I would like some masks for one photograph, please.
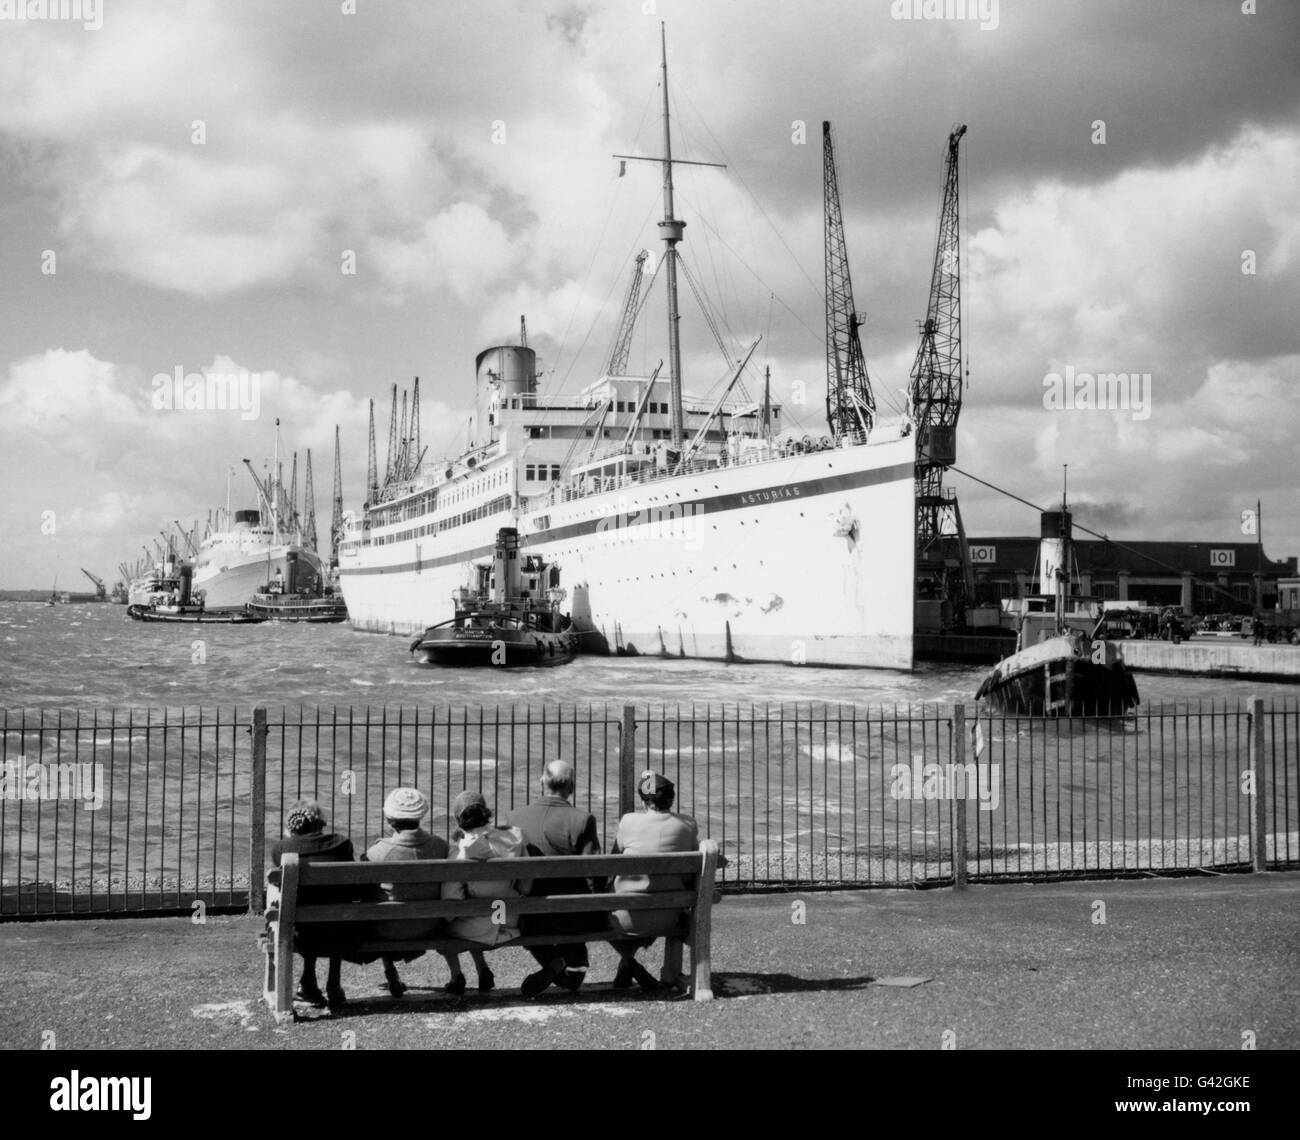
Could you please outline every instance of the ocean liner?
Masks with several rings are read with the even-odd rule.
[[[574,397],[546,397],[539,390],[535,352],[524,343],[487,347],[476,358],[476,391],[466,451],[453,460],[398,466],[400,477],[379,488],[372,464],[368,501],[339,548],[340,583],[354,628],[407,635],[453,617],[457,591],[476,582],[502,528],[517,528],[522,547],[549,567],[542,590],[563,592],[576,630],[597,636],[615,653],[903,669],[912,668],[916,442],[908,421],[876,422],[873,407],[835,416],[828,396],[829,436],[783,441],[782,409],[765,393],[761,402],[729,399],[754,348],[735,367],[720,397],[708,400],[683,394],[676,270],[685,224],[673,211],[673,171],[666,50],[663,59],[663,157],[664,219],[659,223],[668,305],[668,375],[626,376],[626,354],[613,353],[604,374]]]
[[[243,609],[259,591],[274,587],[275,594],[319,594],[324,575],[313,539],[305,530],[296,507],[296,454],[295,463],[294,493],[285,492],[279,469],[279,423],[276,419],[276,456],[272,472],[266,480],[259,479],[249,460],[243,460],[258,490],[259,508],[231,511],[229,481],[226,508],[219,515],[216,528],[202,541],[195,561],[193,587],[202,593],[206,610]]]

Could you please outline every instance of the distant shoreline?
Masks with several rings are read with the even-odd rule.
[[[15,590],[0,590],[0,602],[30,602],[43,603],[49,600],[51,591],[47,589],[37,589]],[[61,595],[65,592],[69,594],[69,603],[59,603],[64,604],[97,603],[94,592],[55,591]]]

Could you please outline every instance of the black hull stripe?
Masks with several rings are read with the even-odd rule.
[[[696,514],[716,514],[779,502],[813,498],[852,489],[914,479],[914,464],[910,462],[875,469],[855,471],[835,476],[767,486],[750,491],[730,493],[643,507],[634,518],[629,518],[620,528],[646,525],[652,522],[668,523],[672,520],[654,515],[655,507],[680,507],[688,503],[693,504]],[[494,545],[485,545],[450,555],[436,556],[410,562],[381,567],[339,568],[342,576],[353,576],[409,572],[436,568],[493,555]],[[603,521],[614,516],[615,511],[607,515],[521,536],[522,546],[556,542],[599,532]]]

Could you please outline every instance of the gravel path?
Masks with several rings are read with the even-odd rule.
[[[1300,1048],[1300,872],[1202,878],[974,887],[966,891],[889,891],[728,896],[716,911],[713,953],[716,1002],[665,1001],[610,989],[615,957],[605,945],[592,946],[592,983],[573,997],[553,990],[530,1003],[516,988],[533,963],[522,952],[506,950],[491,957],[500,989],[489,995],[450,999],[432,988],[446,980],[443,964],[424,959],[402,969],[412,992],[398,1003],[383,994],[379,967],[344,967],[349,1004],[335,1016],[322,1012],[291,1026],[277,1026],[259,999],[262,966],[255,918],[210,917],[201,926],[185,918],[0,924],[7,985],[0,989],[0,1040],[6,1047],[110,1048],[558,1048],[936,1048],[949,1039],[959,1048],[1240,1048],[1244,1031],[1255,1034],[1259,1049]]]

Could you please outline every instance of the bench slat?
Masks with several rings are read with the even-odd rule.
[[[544,945],[595,942],[614,942],[636,938],[612,927],[610,929],[575,933],[557,933],[530,935],[500,942],[489,948],[480,943],[450,938],[441,938],[417,940],[369,940],[348,944],[347,950],[382,954],[392,951],[396,954],[407,951],[423,950],[437,952],[462,953],[474,950],[516,948]],[[681,939],[688,934],[684,928],[678,928],[663,937]]]
[[[299,889],[305,885],[352,885],[377,882],[412,883],[563,878],[602,878],[614,875],[653,874],[699,874],[702,865],[701,854],[695,852],[648,855],[584,856],[497,859],[486,862],[447,860],[430,860],[379,863],[299,862]]]
[[[494,899],[471,899],[446,901],[381,901],[297,906],[296,924],[360,921],[397,921],[491,915]],[[689,909],[697,904],[697,892],[687,890],[657,893],[536,896],[505,898],[507,918],[512,920],[519,915],[611,912],[616,910]]]

